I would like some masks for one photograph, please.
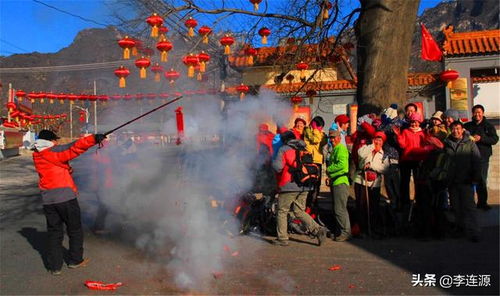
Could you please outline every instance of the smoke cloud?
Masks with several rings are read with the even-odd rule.
[[[259,124],[267,122],[288,122],[289,113],[282,111],[291,109],[277,98],[274,93],[267,92],[257,97],[247,96],[244,100],[226,103],[225,112],[221,112],[221,99],[216,96],[184,98],[174,106],[168,106],[163,110],[124,130],[143,130],[143,132],[120,133],[96,153],[92,151],[86,154],[87,160],[77,162],[82,172],[77,179],[80,191],[89,198],[81,199],[91,227],[95,216],[103,217],[102,212],[97,213],[99,202],[108,210],[105,221],[105,227],[125,240],[132,241],[136,247],[152,256],[175,275],[175,282],[179,287],[201,289],[215,274],[223,271],[222,257],[227,249],[237,249],[231,235],[238,235],[239,225],[232,214],[235,205],[241,195],[251,190],[253,185],[257,152],[255,139]],[[175,109],[183,105],[185,132],[185,137],[182,144],[178,146],[172,143],[163,145],[138,142],[137,136],[149,132],[171,135],[170,140],[176,135]],[[122,123],[131,118],[129,110],[115,107],[100,116],[110,124]],[[89,175],[89,166],[94,170]],[[136,143],[129,140],[132,135]],[[156,106],[151,105],[146,111]]]

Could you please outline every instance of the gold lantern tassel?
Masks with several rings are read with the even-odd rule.
[[[254,60],[253,55],[249,55],[247,58],[247,63],[248,65],[252,65],[254,64]]]
[[[123,58],[126,59],[130,59],[130,50],[129,48],[125,48],[123,51]]]
[[[258,3],[254,3],[254,11],[258,11],[259,7],[259,4]]]
[[[21,102],[23,101],[23,98],[22,97],[18,97],[18,101]]]
[[[30,99],[31,103],[34,104],[35,102],[35,100],[34,99]]]
[[[203,60],[201,63],[200,61],[200,72],[203,73],[206,71],[206,64]]]
[[[229,45],[225,45],[224,52],[225,55],[227,55],[231,54],[231,50]]]
[[[50,104],[53,104],[54,102],[54,100],[53,99],[49,99]]]
[[[131,52],[132,56],[137,56],[138,52],[137,47],[133,46],[135,47],[133,47]]]
[[[194,35],[194,31],[193,27],[189,27],[188,31],[188,35],[189,37],[193,37]]]
[[[193,76],[194,78],[194,66],[190,65],[189,67],[188,65],[188,77],[192,78]]]
[[[202,75],[201,71],[199,72],[198,72],[197,76],[197,80],[200,81],[202,80]]]
[[[324,8],[323,13],[323,19],[325,20],[329,18],[329,13],[328,8]]]
[[[244,98],[245,97],[245,93],[243,92],[241,92],[240,95],[240,100],[241,102]]]
[[[125,88],[126,86],[126,81],[125,77],[120,77],[119,80],[119,87],[121,88]],[[70,101],[72,105],[73,102],[74,101]]]
[[[140,77],[141,79],[145,79],[147,76],[146,68],[140,68]]]
[[[267,44],[267,36],[263,35],[265,36],[262,36],[262,44]]]
[[[160,82],[161,78],[160,73],[155,73],[155,75],[154,79],[156,82]]]
[[[294,104],[294,112],[297,112],[299,108],[299,104]]]
[[[40,101],[40,103],[44,103],[44,98],[41,98]]]
[[[64,100],[62,99],[60,99],[59,102],[60,104],[64,104]]]
[[[167,62],[168,60],[168,52],[166,51],[162,51],[161,54],[161,62]]]
[[[208,44],[209,39],[208,38],[208,34],[204,34],[206,35],[203,35],[202,41],[204,44]]]
[[[151,37],[158,37],[158,34],[159,30],[158,26],[153,26],[151,32]]]

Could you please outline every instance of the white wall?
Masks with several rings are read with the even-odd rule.
[[[500,117],[500,82],[491,82],[487,83],[473,83],[473,101],[474,105],[479,104],[483,105],[485,109],[485,115],[488,117]]]

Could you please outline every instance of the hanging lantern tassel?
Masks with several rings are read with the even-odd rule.
[[[137,56],[138,55],[138,51],[136,46],[133,47],[131,52],[132,56]]]
[[[245,96],[245,93],[244,92],[240,92],[240,100],[243,100]]]
[[[194,28],[193,27],[189,27],[188,31],[188,35],[189,37],[193,37],[195,36],[194,32]]]
[[[247,63],[248,65],[252,65],[254,64],[254,60],[253,55],[249,55],[247,58]]]
[[[125,77],[120,77],[119,80],[119,87],[121,88],[125,88],[126,86],[126,81]],[[71,102],[72,105],[73,103],[73,101],[69,101]]]
[[[205,61],[200,61],[200,73],[204,73],[206,70],[206,65]]]
[[[193,65],[189,65],[188,68],[188,77],[193,78],[194,76],[194,71],[195,73],[194,67]]]
[[[326,6],[323,10],[323,19],[325,19],[325,20],[329,18],[329,12],[327,7]]]
[[[227,55],[231,54],[231,50],[229,45],[225,45],[224,48],[224,54]]]
[[[198,72],[197,76],[197,80],[200,81],[202,80],[203,76],[202,77],[202,72],[200,72],[202,71]]]
[[[161,78],[161,74],[160,72],[156,72],[154,77],[154,81],[156,82],[160,82]]]
[[[124,48],[123,53],[123,58],[126,59],[130,59],[131,50],[128,48]]]
[[[261,40],[262,44],[267,44],[267,36],[265,35],[263,35]]]
[[[168,60],[168,52],[166,51],[162,51],[161,54],[161,59],[160,57],[161,62],[167,62]]]
[[[141,69],[140,67],[140,77],[141,79],[145,79],[147,76],[146,68],[142,67]]]
[[[202,41],[204,44],[208,44],[209,40],[208,38],[208,34],[205,34],[204,36],[203,34]]]

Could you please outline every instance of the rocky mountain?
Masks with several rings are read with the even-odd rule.
[[[417,22],[413,39],[410,72],[437,72],[441,71],[441,63],[425,61],[420,58],[421,38],[420,26],[419,23],[423,23],[434,37],[434,38],[441,46],[444,40],[444,35],[441,30],[448,25],[454,26],[454,32],[461,32],[499,29],[499,14],[500,12],[498,0],[459,0],[455,1],[443,1],[435,7],[425,10],[423,14],[417,18]]]

